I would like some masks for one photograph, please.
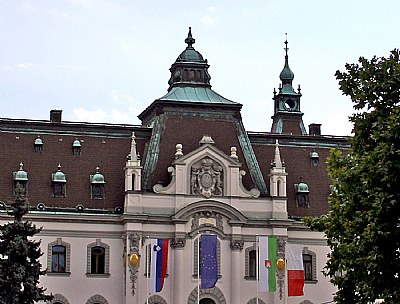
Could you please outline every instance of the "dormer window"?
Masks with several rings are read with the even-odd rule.
[[[43,142],[41,138],[40,137],[39,135],[35,140],[34,144],[34,148],[35,152],[42,152],[43,148]]]
[[[27,172],[23,170],[23,164],[21,161],[19,171],[15,172],[13,172],[14,188],[14,195],[18,194],[16,193],[21,193],[25,195],[27,194],[28,188],[28,177]]]
[[[66,181],[66,176],[61,170],[61,166],[59,163],[58,167],[58,171],[52,174],[52,181],[53,197],[66,197],[66,185],[67,179]]]
[[[315,151],[314,151],[310,153],[311,165],[311,166],[315,167],[319,165],[319,154]]]
[[[295,184],[296,194],[296,206],[300,208],[306,208],[310,207],[309,196],[309,189],[307,184],[302,181],[302,178],[300,182],[301,183]]]
[[[105,197],[105,193],[104,189],[105,181],[104,175],[99,172],[99,167],[96,168],[96,172],[95,174],[90,176],[91,189],[91,193],[92,199],[104,199]]]
[[[75,139],[74,143],[73,141],[73,154],[76,155],[80,155],[81,153],[81,143],[78,139]]]

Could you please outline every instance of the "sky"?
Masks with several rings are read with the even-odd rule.
[[[306,130],[311,123],[320,123],[323,135],[350,135],[352,127],[347,118],[353,113],[351,99],[342,95],[334,75],[337,70],[345,71],[345,63],[356,63],[359,57],[388,56],[391,50],[400,46],[400,0],[334,0],[249,0],[245,1],[225,0],[180,1],[176,0],[24,0],[0,0],[0,117],[8,118],[48,120],[50,109],[63,109],[63,120],[70,121],[127,124],[141,124],[137,116],[156,99],[166,94],[170,75],[169,69],[184,48],[189,26],[196,41],[194,47],[209,61],[212,89],[226,98],[241,103],[243,124],[248,131],[270,132],[273,112],[272,92],[280,83],[279,76],[284,64],[284,43],[287,32],[289,52],[289,64],[295,76],[293,84],[296,89],[299,83],[302,90],[301,109]]]

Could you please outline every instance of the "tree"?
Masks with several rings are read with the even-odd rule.
[[[17,191],[15,202],[11,204],[12,208],[10,214],[14,216],[14,221],[0,226],[0,303],[9,304],[32,304],[36,301],[50,301],[54,297],[45,294],[45,289],[38,286],[39,280],[39,276],[45,274],[41,269],[39,258],[42,254],[40,250],[40,241],[36,241],[29,239],[41,231],[35,225],[28,221],[22,221],[22,217],[28,212],[28,207],[26,198],[22,191]]]
[[[358,64],[345,64],[346,72],[337,71],[336,76],[343,94],[351,97],[356,112],[349,118],[353,125],[354,136],[350,140],[350,150],[345,152],[333,150],[328,160],[328,172],[333,181],[333,191],[329,198],[330,210],[328,215],[315,219],[306,218],[306,222],[311,228],[324,232],[331,250],[324,272],[338,288],[335,298],[336,303],[372,303],[377,299],[383,299],[386,304],[400,304],[400,94],[400,52],[395,48],[388,58],[375,56],[370,60],[360,57]]]

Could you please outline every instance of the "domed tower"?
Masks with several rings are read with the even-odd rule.
[[[172,88],[181,86],[187,86],[187,85],[207,88],[211,88],[210,81],[210,76],[208,72],[209,66],[206,59],[204,60],[202,55],[194,49],[193,44],[195,43],[195,39],[192,37],[191,28],[190,26],[188,36],[185,40],[185,42],[187,45],[186,49],[179,55],[175,62],[170,69],[171,73],[171,77],[169,81],[169,86],[168,91],[171,91]]]
[[[186,151],[192,151],[198,148],[200,139],[205,135],[209,136],[215,141],[217,148],[228,153],[233,146],[238,148],[237,155],[243,164],[243,170],[249,173],[243,177],[243,185],[248,189],[255,187],[259,189],[264,196],[268,192],[250,142],[241,119],[241,104],[227,99],[211,89],[210,78],[208,71],[209,66],[206,59],[193,47],[195,41],[190,27],[185,42],[187,46],[180,54],[170,68],[171,75],[168,82],[169,86],[166,94],[153,102],[138,116],[144,126],[152,128],[152,135],[143,158],[142,183],[144,190],[152,189],[153,185],[169,183],[170,177],[167,170],[174,159],[171,159],[169,151],[175,151],[176,143],[182,145]]]
[[[289,66],[288,57],[288,42],[286,38],[285,45],[285,62],[284,67],[280,75],[281,84],[279,85],[278,92],[274,91],[274,115],[272,116],[273,122],[271,130],[272,133],[284,133],[298,135],[305,135],[306,131],[302,119],[303,114],[300,110],[300,100],[301,96],[300,89],[300,84],[296,92],[293,88],[294,73]]]

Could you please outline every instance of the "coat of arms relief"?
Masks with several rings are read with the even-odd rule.
[[[221,165],[210,158],[206,157],[199,161],[194,164],[191,169],[191,176],[190,180],[191,184],[191,194],[197,194],[209,198],[213,195],[216,196],[223,196],[223,170]]]

